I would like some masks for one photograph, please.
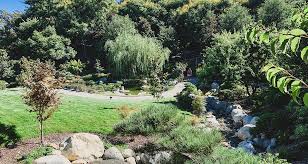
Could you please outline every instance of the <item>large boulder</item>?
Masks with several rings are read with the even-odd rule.
[[[107,159],[114,159],[122,161],[124,161],[124,158],[119,150],[115,147],[110,147],[112,148],[107,149],[104,154],[104,158]]]
[[[254,128],[255,126],[256,125],[248,124],[246,125],[245,125],[239,129],[237,133],[236,132],[237,137],[241,139],[241,140],[245,140],[250,139],[252,138],[252,134],[250,133],[250,129]]]
[[[123,157],[125,158],[134,157],[135,156],[135,152],[131,149],[124,149],[122,152]]]
[[[71,164],[69,160],[63,156],[61,155],[47,155],[49,156],[45,156],[37,159],[32,163],[35,164]]]
[[[136,164],[136,161],[134,157],[130,157],[126,159],[126,163],[129,164]]]
[[[258,120],[259,120],[259,117],[256,116],[252,118],[250,122],[250,124],[256,125]]]
[[[163,151],[158,153],[157,153],[154,158],[154,163],[157,164],[167,164],[171,162],[172,153],[171,152]]]
[[[239,113],[239,114],[234,115],[232,118],[234,122],[235,125],[242,125],[243,124],[243,120],[247,115],[243,113]]]
[[[226,109],[225,112],[226,114],[230,114],[234,109],[238,109],[243,110],[241,106],[237,104],[231,104],[233,105],[229,105]]]
[[[125,162],[120,160],[112,159],[105,160],[100,158],[101,159],[97,159],[89,162],[89,164],[128,164],[126,163]]]
[[[243,141],[238,144],[238,148],[240,148],[247,152],[252,154],[255,153],[256,153],[256,151],[253,145],[253,142],[251,141]]]
[[[246,115],[243,119],[243,125],[245,125],[250,124],[250,123],[253,118],[252,116],[248,115]]]
[[[62,155],[63,155],[71,161],[74,161],[80,159],[94,159],[102,157],[104,153],[104,145],[100,138],[96,135],[91,134],[87,133],[77,133],[70,137],[62,143],[60,145],[60,150],[62,151]]]
[[[206,123],[205,121],[206,127],[215,128],[213,129],[218,129],[220,128],[220,124],[217,120],[215,116],[210,112],[206,115],[206,121],[205,119]]]

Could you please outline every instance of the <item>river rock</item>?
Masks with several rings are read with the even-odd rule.
[[[134,157],[130,157],[126,159],[126,162],[129,164],[136,164],[136,161]]]
[[[72,162],[72,164],[87,164],[88,163],[87,160],[83,159],[79,159],[77,160]]]
[[[105,159],[99,158],[101,159],[96,159],[92,161],[89,162],[89,164],[128,164],[123,161],[114,159],[103,160]]]
[[[243,119],[243,125],[245,125],[250,124],[250,123],[253,118],[252,116],[248,115],[246,115]]]
[[[252,118],[250,122],[250,124],[256,125],[258,120],[259,120],[259,117],[256,116]]]
[[[94,159],[102,157],[104,153],[104,145],[100,138],[96,135],[91,134],[87,133],[77,133],[70,137],[62,143],[60,145],[60,150],[62,151],[62,155],[63,155],[71,161],[74,161],[80,159]]]
[[[109,159],[114,159],[122,161],[124,161],[124,158],[119,150],[115,147],[110,147],[112,148],[107,149],[104,154],[104,158]]]
[[[148,155],[143,153],[141,154],[140,155],[140,162],[144,164],[146,164],[150,163],[151,157]],[[137,160],[138,160],[138,159],[137,158]]]
[[[34,164],[71,164],[69,160],[63,156],[61,155],[49,155],[47,156],[41,157],[37,159],[32,163]]]
[[[226,108],[225,113],[228,114],[229,114],[235,109],[243,110],[241,106],[237,104],[234,104],[230,105]]]
[[[250,124],[246,124],[248,125],[245,125],[239,129],[237,133],[236,132],[237,137],[241,139],[241,140],[245,140],[253,138],[252,137],[252,136],[250,132],[250,129],[255,127],[255,125]]]
[[[122,152],[123,157],[125,158],[134,157],[135,156],[135,152],[131,149],[124,149]]]
[[[255,153],[256,153],[256,151],[252,143],[254,142],[251,141],[243,141],[239,143],[238,146],[240,148],[247,152],[252,154]]]
[[[167,164],[171,162],[171,156],[172,156],[171,152],[163,151],[155,155],[154,159],[154,163],[157,164]]]

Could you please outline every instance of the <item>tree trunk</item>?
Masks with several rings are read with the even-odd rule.
[[[43,134],[43,121],[41,118],[40,123],[40,143],[42,147],[44,145]]]

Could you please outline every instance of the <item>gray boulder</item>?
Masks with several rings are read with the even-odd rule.
[[[148,155],[143,153],[141,154],[140,155],[140,163],[145,164],[149,164],[151,160],[151,157]],[[138,158],[137,161],[139,161]]]
[[[243,141],[238,144],[238,148],[240,148],[247,152],[252,154],[256,153],[256,151],[253,145],[253,142],[251,141]]]
[[[237,104],[231,104],[233,105],[229,105],[226,109],[225,112],[226,114],[230,114],[234,109],[238,109],[243,110],[241,106]]]
[[[122,161],[124,161],[124,158],[119,150],[115,147],[110,147],[112,148],[107,149],[104,154],[104,158],[107,159],[114,159]]]
[[[252,138],[252,134],[250,133],[250,129],[254,128],[255,126],[256,125],[248,124],[240,128],[236,134],[236,136],[242,140],[252,139],[250,138]]]
[[[154,163],[157,164],[167,164],[171,162],[172,153],[170,152],[163,151],[158,153],[157,153],[154,158]]]
[[[215,128],[213,129],[218,129],[220,128],[220,124],[217,120],[215,116],[210,112],[206,115],[206,127]]]
[[[104,160],[100,158],[101,159],[96,159],[92,161],[89,162],[89,164],[126,164],[124,161],[113,159]]]
[[[89,161],[82,159],[78,159],[80,160],[73,161],[72,164],[87,164],[88,162]]]
[[[231,118],[233,119],[235,125],[242,125],[243,123],[244,116],[245,118],[247,115],[243,113],[240,113],[235,115]]]
[[[250,123],[253,118],[252,116],[248,115],[246,115],[243,119],[243,125],[250,124]]]
[[[49,156],[45,156],[37,159],[32,163],[35,164],[71,164],[69,160],[63,156],[61,155],[47,155]]]
[[[134,157],[130,157],[126,159],[126,162],[129,164],[136,164],[136,161]]]
[[[60,149],[65,157],[71,161],[74,161],[80,159],[94,159],[102,157],[104,153],[104,145],[100,138],[96,135],[91,134],[87,133],[77,133],[70,137],[62,143],[60,145]]]
[[[256,116],[252,118],[250,122],[250,124],[256,125],[258,120],[259,120],[259,117]]]
[[[122,152],[123,157],[125,158],[134,157],[135,156],[135,152],[131,149],[124,149]]]
[[[218,83],[214,82],[211,84],[211,89],[214,93],[215,92],[219,91],[219,87],[220,87]]]

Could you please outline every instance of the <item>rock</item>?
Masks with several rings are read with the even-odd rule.
[[[250,124],[256,125],[256,124],[259,119],[259,117],[255,116],[255,118],[254,116],[250,122]]]
[[[135,156],[135,152],[131,149],[124,149],[122,152],[123,157],[125,158],[134,157]]]
[[[265,139],[264,141],[263,139],[262,148],[266,149],[269,145],[270,147],[271,141],[269,139]]]
[[[252,116],[248,115],[246,115],[243,119],[243,125],[245,125],[250,124],[250,123],[253,118]]]
[[[214,115],[211,115],[213,114],[209,112],[206,116],[206,126],[207,124],[206,128],[207,127],[218,129],[220,128],[220,123],[219,123]]]
[[[272,138],[270,144],[272,147],[276,147],[276,146],[277,139],[276,138]]]
[[[115,147],[110,147],[112,148],[107,149],[104,154],[104,158],[109,159],[114,159],[122,161],[124,161],[124,158],[119,150]]]
[[[146,164],[150,163],[151,157],[149,155],[142,153],[140,156],[140,162],[144,164]]]
[[[51,155],[61,155],[63,153],[59,150],[57,150],[53,149],[51,153]]]
[[[241,140],[245,140],[253,138],[252,137],[252,136],[250,132],[250,129],[255,127],[255,125],[250,124],[246,124],[248,125],[245,125],[239,129],[237,133],[236,132],[237,137],[241,139]]]
[[[82,159],[78,159],[78,160],[72,162],[72,164],[87,164],[88,162],[86,160]]]
[[[238,109],[243,110],[241,106],[237,104],[233,104],[231,105],[230,105],[226,108],[225,113],[227,114],[229,114],[233,111],[231,110]]]
[[[253,144],[256,146],[261,147],[263,146],[263,139],[259,138],[254,138],[253,140]]]
[[[252,141],[243,141],[239,143],[238,146],[240,148],[244,150],[249,153],[253,154],[257,152],[256,151],[252,143]]]
[[[217,92],[219,89],[219,84],[215,82],[214,81],[211,85],[211,89],[213,92]]]
[[[74,161],[80,159],[94,159],[102,157],[104,153],[104,145],[100,138],[96,135],[91,134],[87,133],[76,133],[63,142],[60,146],[60,150],[62,150],[62,155],[63,155],[71,161]]]
[[[240,114],[244,114],[246,113],[242,110],[244,109],[238,108],[234,109],[231,111],[231,117],[233,118],[235,115]]]
[[[63,156],[61,155],[47,155],[49,156],[45,156],[37,159],[32,163],[35,164],[70,164],[70,161]]]
[[[89,164],[126,164],[124,161],[113,159],[104,160],[100,158],[101,159],[97,159],[89,162]]]
[[[135,159],[136,163],[140,163],[141,161],[141,160],[140,156],[136,156]]]
[[[157,164],[166,164],[171,162],[171,156],[172,156],[170,152],[162,151],[155,155],[154,159],[154,163]]]
[[[224,101],[217,101],[214,106],[214,110],[220,112],[224,111],[222,112],[224,112],[228,106],[228,103]]]
[[[232,115],[233,122],[234,120],[235,125],[242,125],[243,123],[243,118],[247,116],[248,115],[241,113],[239,113],[237,114],[233,116]]]
[[[136,164],[136,161],[134,157],[130,157],[126,159],[126,162],[129,164]]]

